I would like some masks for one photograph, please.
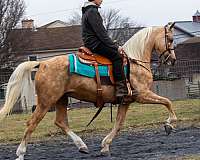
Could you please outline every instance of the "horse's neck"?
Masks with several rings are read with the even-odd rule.
[[[151,58],[151,56],[154,46],[155,38],[155,34],[153,29],[151,28],[149,28],[149,30],[145,35],[138,37],[140,38],[133,37],[128,41],[127,41],[123,47],[125,51],[129,58],[134,59],[140,61],[146,62],[150,62]]]
[[[155,42],[158,34],[162,28],[160,27],[154,27],[154,29],[152,31],[150,36],[149,37],[148,41],[147,41],[144,49],[143,58],[145,60],[148,62],[152,62],[151,61],[152,54],[155,49]]]
[[[150,62],[151,61],[152,51],[153,53],[154,44],[152,43],[148,43],[145,47],[142,59],[140,60],[146,62]]]

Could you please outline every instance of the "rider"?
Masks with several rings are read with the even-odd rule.
[[[112,41],[108,35],[106,30],[103,24],[103,20],[98,11],[103,0],[89,0],[85,2],[83,7],[82,8],[82,37],[85,47],[89,48],[93,53],[96,53],[105,57],[111,60],[113,64],[113,73],[116,84],[116,96],[117,98],[121,98],[124,96],[128,95],[128,91],[126,83],[125,78],[124,70],[122,69],[123,63],[122,58],[120,54],[122,47],[118,46]]]

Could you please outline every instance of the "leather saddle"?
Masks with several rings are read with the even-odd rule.
[[[109,70],[110,79],[113,85],[115,83],[114,80],[114,78],[112,70],[112,63],[109,59],[104,57],[91,52],[88,48],[84,47],[81,47],[78,49],[77,56],[82,63],[84,63],[92,65],[95,67],[96,76],[97,88],[97,97],[96,104],[94,104],[98,107],[102,107],[104,104],[103,98],[102,95],[102,90],[100,77],[98,67],[98,65],[107,65]]]
[[[84,47],[80,47],[78,50],[77,57],[78,55],[79,60],[83,63],[93,65],[95,67],[96,75],[96,76],[98,75],[99,77],[98,65],[104,65],[108,66],[109,77],[112,84],[116,83],[114,82],[114,78],[113,73],[112,63],[108,58],[101,56],[91,52],[88,48]],[[95,78],[98,80],[98,77]]]
[[[104,57],[91,52],[88,48],[84,47],[80,47],[78,51],[78,56],[83,59],[87,61],[89,63],[97,62],[98,63],[104,65],[112,65],[112,62],[108,59]]]

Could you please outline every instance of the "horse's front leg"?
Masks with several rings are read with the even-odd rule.
[[[110,133],[103,139],[102,143],[102,147],[101,154],[104,155],[108,155],[110,154],[109,147],[112,142],[113,139],[117,134],[120,130],[124,122],[126,115],[126,111],[127,113],[128,107],[130,105],[120,105],[118,108],[118,110],[116,119],[114,127]]]
[[[174,128],[171,124],[172,122],[176,122],[177,120],[176,114],[175,113],[172,107],[172,103],[169,99],[159,96],[151,91],[149,90],[150,91],[146,91],[139,94],[136,99],[137,102],[147,104],[161,104],[167,107],[167,108],[169,112],[169,116],[167,120],[166,121],[165,129],[166,129],[167,134],[170,134],[172,129]]]

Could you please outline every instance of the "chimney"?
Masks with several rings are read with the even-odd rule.
[[[31,20],[26,19],[24,20],[22,20],[22,28],[31,29],[35,28],[34,27],[34,20],[30,19]]]
[[[193,22],[200,22],[200,12],[197,10],[195,14],[193,16]]]

